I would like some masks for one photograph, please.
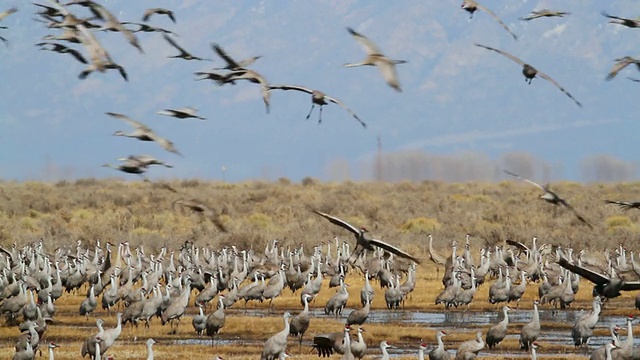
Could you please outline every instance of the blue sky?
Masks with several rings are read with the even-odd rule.
[[[488,14],[478,11],[472,19],[460,7],[460,0],[382,1],[145,1],[110,0],[102,2],[122,21],[139,21],[145,8],[161,6],[175,10],[177,25],[162,16],[153,17],[150,22],[178,33],[177,42],[196,55],[215,59],[213,63],[166,58],[175,53],[157,33],[138,33],[145,54],[140,54],[117,33],[96,34],[115,60],[126,68],[131,81],[125,82],[114,72],[90,75],[85,81],[76,78],[84,66],[68,56],[38,50],[33,44],[53,31],[33,21],[34,6],[23,1],[11,0],[1,4],[6,8],[16,4],[21,10],[1,22],[10,29],[0,31],[11,42],[9,47],[0,46],[0,73],[2,92],[0,99],[0,179],[41,180],[88,177],[136,177],[99,166],[130,154],[151,154],[176,166],[172,169],[154,168],[147,172],[151,178],[188,178],[221,179],[224,165],[228,181],[285,177],[298,181],[306,176],[330,180],[336,163],[345,165],[352,180],[368,179],[379,135],[386,153],[419,152],[442,155],[472,152],[495,160],[509,152],[525,152],[561,167],[560,177],[580,180],[579,163],[586,157],[603,154],[628,162],[636,162],[640,124],[635,116],[638,85],[625,77],[640,76],[635,68],[628,67],[611,82],[603,80],[618,56],[637,55],[640,31],[609,24],[600,11],[635,18],[640,12],[640,3],[633,1],[568,0],[564,1],[484,1],[520,38],[515,42]],[[369,125],[365,130],[337,105],[325,106],[322,125],[317,123],[317,107],[308,122],[304,119],[310,107],[310,96],[300,92],[272,92],[270,114],[265,113],[258,87],[247,82],[221,88],[208,81],[195,81],[194,73],[222,65],[208,44],[218,43],[237,59],[260,55],[264,56],[251,67],[273,84],[292,84],[315,88],[342,100]],[[345,30],[348,25],[373,40],[390,57],[409,61],[396,67],[404,91],[399,94],[386,85],[375,67],[343,68],[344,63],[362,61],[364,52]],[[157,145],[111,135],[117,130],[130,130],[124,123],[103,114],[108,111],[126,114],[149,125],[159,134],[172,140],[185,157],[170,154]],[[476,42],[508,51],[552,76],[585,105],[581,109],[549,83],[539,78],[527,86],[518,65],[497,54],[472,45]],[[154,114],[165,107],[195,106],[208,121],[179,120]],[[542,7],[571,11],[571,16],[522,22],[517,18]]]

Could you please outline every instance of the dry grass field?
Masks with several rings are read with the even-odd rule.
[[[367,225],[373,235],[408,250],[425,261],[417,270],[418,285],[401,310],[386,310],[382,291],[375,283],[376,294],[371,311],[389,314],[389,321],[365,324],[370,357],[380,355],[376,345],[383,339],[401,348],[389,352],[404,357],[416,357],[421,338],[433,347],[435,330],[432,326],[404,320],[398,313],[425,312],[444,312],[442,306],[434,306],[434,299],[443,287],[428,259],[426,234],[433,234],[435,246],[442,252],[449,252],[451,240],[462,241],[469,232],[474,252],[485,245],[501,244],[507,238],[528,242],[535,235],[544,243],[571,245],[575,248],[611,249],[621,242],[633,249],[638,240],[637,213],[622,213],[617,207],[603,204],[603,199],[633,199],[640,189],[640,183],[596,185],[556,183],[553,188],[595,226],[592,230],[584,226],[568,211],[557,209],[537,199],[538,190],[521,182],[451,184],[435,182],[411,183],[321,183],[309,178],[297,185],[285,179],[273,183],[255,182],[232,184],[191,180],[165,182],[160,184],[89,179],[72,182],[47,183],[31,182],[24,183],[0,182],[0,245],[7,246],[43,239],[48,252],[57,247],[74,247],[77,240],[92,245],[97,238],[114,243],[129,241],[133,248],[142,243],[150,254],[165,246],[175,248],[186,240],[193,240],[196,245],[217,248],[228,245],[262,250],[271,239],[278,238],[284,247],[304,243],[307,249],[338,236],[352,243],[353,237],[312,213],[309,209],[319,209],[342,218],[356,225]],[[155,354],[157,359],[212,359],[219,355],[226,359],[258,359],[264,340],[282,328],[282,313],[287,310],[296,313],[300,311],[299,295],[285,289],[270,312],[265,304],[250,304],[246,313],[241,301],[228,310],[227,322],[213,347],[209,339],[195,335],[189,315],[184,318],[176,335],[168,335],[169,326],[161,326],[155,318],[150,329],[125,327],[120,338],[108,352],[117,359],[146,359],[145,341],[149,337],[156,339]],[[62,345],[56,352],[56,359],[79,358],[81,341],[96,332],[95,318],[105,318],[107,328],[114,326],[115,316],[99,310],[87,320],[76,313],[86,291],[84,287],[78,294],[66,294],[56,302],[57,313],[44,338]],[[289,342],[289,353],[296,359],[318,358],[310,350],[312,334],[339,331],[344,319],[323,315],[313,318],[301,349],[293,338]],[[566,333],[565,343],[547,343],[542,336],[539,353],[547,358],[584,358],[584,352],[575,350],[570,340],[571,324],[564,322],[543,322],[543,328],[553,328]],[[222,232],[211,222],[201,216],[172,205],[177,199],[198,199],[216,212],[229,232]],[[476,330],[487,331],[470,323],[460,323],[445,340],[446,347],[454,350],[459,342],[473,338]],[[497,313],[502,306],[488,304],[488,283],[478,289],[469,313]],[[517,338],[507,338],[489,357],[496,359],[522,358],[528,355],[518,350]],[[603,315],[625,315],[633,310],[633,294],[625,294],[606,305]],[[18,332],[17,328],[0,325],[1,358],[10,358]],[[343,317],[359,305],[358,295],[363,283],[362,276],[354,271],[347,276],[351,297]],[[589,309],[591,301],[591,285],[583,280],[574,309]],[[537,284],[529,284],[519,310],[530,312],[532,301],[537,295]],[[311,308],[321,310],[335,289],[328,289],[326,278],[322,290]],[[521,323],[510,324],[510,333],[518,333]],[[603,324],[596,333],[606,334],[608,324]],[[196,311],[191,300],[188,312],[193,315]],[[465,309],[448,310],[461,313]],[[550,311],[547,304],[541,311]]]

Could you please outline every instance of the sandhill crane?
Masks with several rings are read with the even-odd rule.
[[[476,358],[477,354],[484,348],[485,344],[484,340],[482,338],[482,332],[478,331],[476,334],[475,339],[466,341],[460,344],[456,352],[455,360],[470,360]]]
[[[355,357],[351,351],[351,338],[349,332],[351,328],[349,326],[345,326],[344,334],[342,342],[343,350],[342,356],[341,356],[340,360],[353,360],[356,358]]]
[[[536,10],[531,12],[531,13],[524,17],[519,18],[520,20],[527,21],[543,17],[564,17],[565,15],[569,15],[572,13],[568,12],[560,11],[556,11],[548,9],[542,9],[540,10]]]
[[[627,211],[631,209],[640,209],[640,201],[636,201],[632,202],[628,201],[605,200],[604,201],[605,203],[618,205],[623,211]]]
[[[55,342],[51,341],[48,345],[49,360],[54,360],[54,349],[60,347]]]
[[[204,217],[212,221],[219,231],[223,232],[227,232],[227,229],[222,222],[218,213],[200,201],[196,199],[180,199],[173,202],[172,207],[175,209],[179,207],[183,207],[200,214]]]
[[[132,133],[125,133],[122,131],[117,131],[112,135],[117,136],[122,136],[136,138],[142,141],[154,141],[161,145],[164,149],[177,155],[181,155],[172,142],[165,138],[159,136],[150,128],[144,124],[121,114],[110,112],[105,113],[112,117],[125,121],[135,129]]]
[[[164,34],[178,36],[176,33],[167,29],[153,26],[150,25],[145,23],[129,22],[121,22],[122,25],[134,25],[139,27],[137,29],[133,29],[129,30],[133,33],[142,32],[149,32],[147,33],[156,32],[162,33]]]
[[[500,322],[490,327],[487,332],[486,337],[486,343],[489,349],[491,349],[499,344],[505,337],[507,333],[507,329],[509,321],[508,312],[511,309],[507,306],[503,306],[502,310],[503,318]]]
[[[611,23],[621,25],[631,28],[636,28],[640,27],[640,20],[638,19],[632,19],[615,16],[609,14],[603,11],[601,14],[606,17],[611,19],[613,19],[608,22]]]
[[[284,324],[284,329],[269,338],[264,344],[261,356],[261,360],[275,360],[279,358],[281,354],[285,352],[287,343],[287,338],[290,332],[290,328],[289,319],[291,318],[291,314],[289,312],[285,312],[283,316]]]
[[[349,284],[345,284],[343,279],[340,279],[340,288],[336,292],[327,302],[324,309],[325,314],[334,314],[336,318],[341,315],[344,308],[347,302],[349,295],[347,288]]]
[[[436,269],[437,273],[436,277],[439,278],[439,273],[440,269],[439,266],[441,266],[445,267],[445,265],[447,261],[446,257],[438,252],[437,252],[433,246],[433,238],[431,234],[428,235],[429,243],[428,251],[429,253],[429,259],[436,265]]]
[[[613,324],[610,327],[611,341],[600,347],[592,351],[590,358],[590,360],[603,360],[612,359],[611,354],[611,349],[607,349],[607,345],[612,343],[617,347],[621,346],[620,341],[618,337],[618,333],[620,329],[617,325]],[[606,353],[609,352],[609,355]]]
[[[169,58],[181,58],[185,60],[211,61],[211,59],[200,58],[200,57],[195,56],[188,52],[183,48],[179,45],[177,43],[173,38],[166,34],[163,34],[164,39],[173,47],[179,51],[179,54],[175,55],[169,56]]]
[[[142,21],[145,22],[149,21],[150,17],[155,14],[162,15],[166,15],[174,23],[176,23],[176,20],[173,11],[163,8],[150,8],[144,11],[142,18]]]
[[[197,109],[190,107],[182,107],[184,108],[172,109],[165,109],[157,112],[157,114],[162,115],[173,117],[180,119],[193,118],[201,120],[207,120],[204,117],[197,115]]]
[[[158,165],[163,166],[169,168],[173,168],[173,166],[167,163],[152,156],[142,154],[144,155],[129,155],[128,157],[120,158],[117,160],[129,164],[135,164],[146,168],[152,165]]]
[[[520,271],[520,283],[516,286],[511,287],[508,293],[508,298],[507,302],[516,301],[516,309],[520,308],[519,307],[519,303],[523,296],[526,290],[526,284],[527,284],[524,271]]]
[[[586,268],[571,263],[562,256],[558,261],[559,265],[568,270],[579,275],[588,280],[594,283],[594,293],[604,297],[608,299],[616,297],[621,295],[620,291],[631,291],[640,290],[640,281],[628,281],[618,278],[611,278]]]
[[[528,351],[532,343],[536,340],[540,333],[540,325],[538,307],[538,301],[533,301],[533,317],[531,321],[523,326],[521,329],[519,342],[522,350]]]
[[[439,330],[436,334],[437,347],[431,350],[428,354],[430,360],[451,360],[451,355],[446,350],[442,338],[448,334],[443,330]]]
[[[341,332],[337,332],[322,334],[315,335],[313,341],[313,348],[318,351],[318,355],[322,357],[329,357],[335,352],[339,354],[344,354],[346,351],[345,339],[346,341],[349,336],[350,326],[346,325]]]
[[[0,21],[12,14],[16,13],[18,10],[18,8],[17,7],[13,7],[9,9],[1,12],[0,13]]]
[[[100,337],[102,338],[102,342],[100,345],[104,354],[111,347],[118,338],[122,332],[122,313],[116,313],[116,326],[113,328],[104,330],[104,331]],[[97,354],[97,349],[96,352]]]
[[[388,348],[397,348],[386,341],[381,341],[379,346],[382,353],[382,355],[381,360],[388,360],[391,358],[390,357],[387,351]]]
[[[473,301],[475,294],[477,290],[477,285],[474,268],[471,268],[470,273],[471,288],[467,289],[461,289],[457,293],[454,300],[454,304],[456,307],[461,305],[465,305],[467,306],[466,310],[469,310],[471,302]]]
[[[615,59],[615,63],[608,74],[605,80],[612,80],[619,72],[625,68],[630,65],[635,65],[638,70],[640,70],[640,60],[630,56],[623,56],[625,57]]]
[[[574,345],[577,347],[584,346],[588,349],[589,340],[593,334],[596,324],[598,320],[601,309],[601,304],[600,300],[597,296],[593,301],[592,310],[581,317],[574,323],[571,334],[574,341]]]
[[[439,293],[435,300],[435,305],[441,304],[445,304],[445,308],[447,309],[453,305],[455,301],[456,296],[461,289],[460,285],[460,281],[456,271],[454,271],[453,282],[443,290]]]
[[[362,309],[358,309],[352,310],[348,316],[346,322],[347,325],[362,325],[368,318],[370,311],[370,301],[368,293],[366,295],[366,302]]]
[[[360,327],[357,330],[358,341],[351,341],[350,348],[352,355],[356,358],[360,360],[364,357],[365,354],[367,349],[367,345],[365,341],[364,340],[362,333],[366,331],[364,328]]]
[[[525,77],[525,81],[526,81],[530,84],[534,77],[538,76],[550,82],[576,103],[580,108],[583,105],[576,99],[571,94],[552,78],[548,75],[544,73],[539,71],[532,66],[526,63],[517,57],[506,52],[495,48],[475,43],[476,46],[484,48],[498,53],[519,64],[523,67],[522,72]]]
[[[141,53],[145,53],[144,52],[137,38],[130,30],[123,26],[114,14],[104,6],[97,3],[93,1],[82,1],[76,3],[90,8],[92,12],[98,16],[105,21],[105,25],[99,30],[106,30],[117,31],[123,34],[127,41]]]
[[[88,64],[88,61],[84,58],[80,52],[74,49],[61,44],[55,43],[41,42],[34,45],[41,47],[39,50],[43,50],[55,52],[62,54],[68,54],[74,57],[78,61],[85,64]]]
[[[197,334],[200,335],[205,331],[206,325],[207,316],[205,315],[203,311],[204,303],[198,303],[198,305],[199,313],[193,316],[192,319],[192,324]]]
[[[371,238],[367,235],[368,231],[365,227],[358,228],[338,218],[314,209],[313,212],[323,217],[333,224],[341,227],[353,233],[356,239],[356,246],[349,258],[350,261],[353,257],[357,258],[365,250],[369,250],[373,251],[374,247],[380,248],[399,257],[411,260],[420,264],[420,260],[406,252],[394,246],[380,240]]]
[[[321,123],[322,119],[322,112],[323,106],[328,104],[328,102],[336,104],[340,106],[344,109],[357,121],[366,129],[366,124],[349,108],[341,101],[339,99],[331,97],[320,91],[308,88],[302,86],[292,85],[269,85],[268,90],[293,90],[307,93],[311,94],[311,98],[312,106],[309,112],[306,117],[307,121],[309,119],[314,108],[317,104],[319,107],[319,119],[318,123]]]
[[[95,339],[99,339],[103,335],[105,330],[104,331],[103,325],[104,321],[101,319],[97,319],[96,324],[98,329],[98,333],[94,335],[89,337],[88,339],[83,342],[81,349],[81,354],[83,358],[88,355],[93,359],[99,359],[99,356],[95,356],[100,351],[96,351],[96,344]]]
[[[226,320],[226,316],[224,310],[225,309],[224,302],[224,295],[220,294],[218,297],[218,306],[217,310],[209,314],[206,319],[205,324],[205,328],[207,336],[210,336],[212,341],[212,345],[213,347],[214,337],[220,330],[225,324]]]
[[[164,325],[168,322],[172,323],[171,324],[171,333],[176,334],[181,318],[184,314],[189,303],[189,298],[191,291],[191,281],[188,277],[184,288],[178,297],[174,300],[173,300],[166,310],[163,311],[161,315],[162,325]],[[173,325],[177,320],[177,324]]]
[[[364,276],[364,280],[365,282],[362,289],[361,288],[360,296],[361,304],[364,306],[368,303],[372,302],[374,297],[374,290],[370,283],[369,278],[369,271],[365,269]]]
[[[28,340],[24,349],[18,351],[13,355],[12,359],[15,360],[33,360],[35,355],[34,350]]]
[[[141,176],[146,172],[148,168],[144,166],[137,162],[130,161],[126,161],[121,164],[117,165],[106,163],[101,166],[106,167],[121,171],[126,173],[133,174],[137,174]]]
[[[240,70],[244,69],[255,62],[263,56],[255,56],[239,61],[235,60],[225,52],[223,48],[217,44],[213,43],[212,42],[211,46],[214,51],[226,62],[226,66],[222,68],[216,68],[213,70],[220,70],[224,69],[233,71],[236,70]]]
[[[394,65],[406,63],[406,60],[397,60],[391,59],[384,55],[378,47],[368,38],[347,26],[347,30],[364,49],[368,56],[361,62],[344,64],[345,67],[370,66],[377,66],[380,70],[384,79],[390,87],[399,92],[402,91],[396,70]]]
[[[150,338],[146,341],[147,353],[147,360],[154,360],[154,358],[153,345],[157,343],[156,342],[154,339]]]
[[[507,174],[513,176],[534,186],[544,192],[539,198],[551,204],[558,206],[563,206],[573,212],[577,219],[583,223],[593,229],[593,226],[572,207],[566,200],[562,198],[556,193],[552,191],[549,184],[543,186],[528,179],[522,177],[516,174],[506,170],[503,171]]]
[[[512,31],[494,12],[474,0],[464,0],[462,4],[461,3],[461,8],[468,12],[472,18],[476,10],[481,10],[487,13],[495,19],[513,38],[514,40],[518,39],[516,35]]]
[[[304,303],[304,307],[303,311],[296,315],[291,318],[290,325],[290,335],[297,336],[299,337],[299,345],[301,348],[302,339],[310,324],[309,305],[308,301],[313,297],[311,295],[305,294],[302,298]]]

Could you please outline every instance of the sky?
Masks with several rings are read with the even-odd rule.
[[[637,55],[640,31],[610,24],[601,12],[635,18],[640,12],[638,1],[565,0],[517,1],[483,1],[520,37],[516,42],[491,16],[479,10],[472,18],[460,8],[461,0],[278,1],[112,0],[101,1],[122,21],[139,21],[146,7],[165,7],[175,11],[176,25],[165,16],[153,16],[149,22],[177,33],[176,41],[190,52],[214,62],[192,61],[167,58],[176,53],[158,33],[137,33],[145,54],[130,46],[119,33],[96,32],[97,38],[130,75],[127,83],[116,72],[94,73],[82,81],[77,76],[85,67],[68,55],[39,50],[34,44],[55,31],[34,20],[35,6],[23,1],[6,0],[1,7],[17,6],[20,11],[2,20],[0,33],[10,44],[0,47],[0,179],[20,181],[118,177],[136,179],[136,175],[123,174],[100,165],[131,154],[150,154],[175,166],[171,169],[151,168],[146,175],[153,179],[199,178],[232,181],[287,178],[298,181],[308,176],[331,181],[336,164],[344,164],[352,180],[367,180],[372,173],[363,166],[374,162],[380,137],[383,153],[421,152],[438,155],[477,153],[494,160],[513,152],[523,152],[562,167],[561,177],[580,181],[579,163],[588,156],[605,155],[633,164],[637,161],[640,123],[636,117],[638,83],[627,80],[627,76],[640,78],[637,70],[629,66],[612,81],[604,81],[616,58]],[[322,123],[318,124],[318,107],[307,121],[311,95],[289,91],[272,91],[270,113],[266,114],[258,85],[245,82],[220,87],[210,81],[196,81],[194,73],[225,64],[211,50],[210,43],[220,44],[234,59],[262,56],[251,68],[261,73],[271,84],[299,85],[320,90],[345,102],[368,126],[365,130],[335,103],[324,107]],[[396,67],[403,92],[388,87],[375,67],[344,68],[342,64],[364,60],[364,51],[345,29],[351,27],[374,41],[388,57],[408,61]],[[111,135],[118,130],[131,131],[126,123],[108,116],[104,112],[122,113],[142,122],[174,142],[183,157],[164,151],[159,145]],[[547,81],[537,78],[528,86],[519,65],[498,54],[475,46],[476,42],[510,52],[554,78],[584,105],[582,109]],[[155,114],[158,110],[187,106],[197,108],[206,121],[180,120]],[[517,19],[542,7],[572,12],[564,18],[543,18],[526,22]],[[82,7],[69,7],[75,14],[88,14]]]

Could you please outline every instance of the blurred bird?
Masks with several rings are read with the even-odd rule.
[[[461,6],[461,8],[465,10],[470,13],[471,19],[476,10],[481,10],[489,14],[516,40],[518,39],[516,35],[512,31],[494,12],[480,4],[474,0],[464,0]]]
[[[539,198],[551,204],[559,206],[563,206],[572,211],[578,220],[579,220],[590,228],[594,227],[585,219],[565,200],[560,197],[554,192],[550,188],[549,183],[543,186],[536,183],[528,179],[526,179],[516,174],[506,170],[502,170],[507,174],[513,176],[534,186],[543,191],[543,194]]]
[[[356,63],[350,63],[343,65],[346,67],[369,66],[377,66],[380,70],[387,84],[398,92],[402,92],[395,67],[394,65],[406,63],[406,60],[397,60],[391,59],[384,55],[378,47],[370,40],[368,38],[347,26],[347,30],[364,49],[368,55],[362,62]]]
[[[560,11],[555,11],[548,9],[542,9],[540,10],[533,11],[528,15],[519,19],[521,20],[528,21],[539,18],[544,17],[564,17],[565,15],[569,15],[572,13]]]

